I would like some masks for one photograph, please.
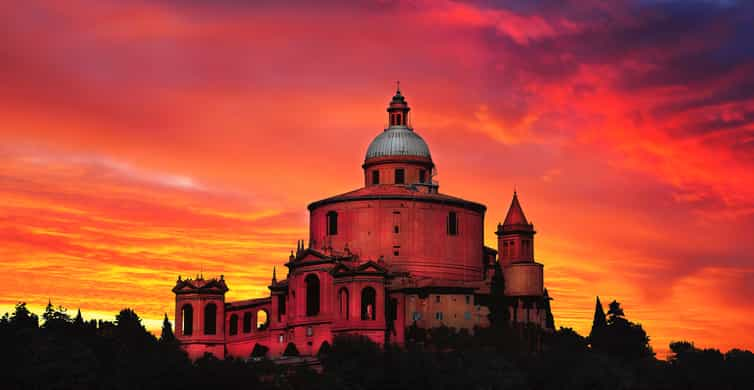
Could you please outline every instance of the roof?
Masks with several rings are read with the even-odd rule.
[[[516,192],[514,190],[514,195],[503,225],[527,225],[529,224],[526,218],[518,200]]]
[[[379,157],[394,156],[417,156],[431,159],[430,151],[428,146],[421,136],[408,127],[404,126],[390,126],[373,140],[370,144],[366,153],[365,160]]]
[[[196,293],[219,294],[223,294],[229,290],[224,280],[223,275],[219,278],[204,279],[201,275],[194,279],[188,278],[183,280],[179,277],[172,291],[177,294]]]
[[[438,193],[431,193],[420,191],[416,187],[409,185],[375,185],[362,188],[338,195],[313,202],[307,207],[310,211],[318,207],[328,204],[358,200],[405,200],[446,204],[468,209],[482,213],[486,210],[486,206],[482,204],[473,202],[460,198]]]

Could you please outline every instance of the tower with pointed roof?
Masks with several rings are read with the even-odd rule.
[[[548,322],[549,298],[545,293],[543,283],[543,265],[535,261],[534,256],[534,225],[527,220],[518,198],[518,194],[515,190],[505,220],[497,227],[499,261],[503,271],[505,282],[505,294],[511,304],[510,311],[510,317],[513,322],[522,323],[534,323],[546,328]]]
[[[505,219],[503,223],[498,225],[496,234],[498,237],[498,251],[501,264],[505,267],[513,263],[530,262],[534,262],[534,235],[536,234],[533,224],[529,223],[519,202],[517,192],[514,191],[513,197]]]

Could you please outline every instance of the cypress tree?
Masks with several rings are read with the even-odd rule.
[[[544,290],[544,303],[546,314],[546,319],[545,328],[548,329],[555,330],[554,317],[551,310],[550,301],[551,299],[548,292],[546,288]]]
[[[162,328],[161,335],[159,341],[165,343],[171,343],[176,341],[176,339],[172,329],[172,325],[168,318],[165,312]]]
[[[598,295],[596,299],[595,311],[593,321],[592,329],[589,336],[593,335],[596,330],[604,328],[607,324],[606,320],[606,316],[599,298]]]
[[[80,308],[79,308],[73,322],[74,326],[78,328],[83,328],[84,326],[84,321],[81,313]]]

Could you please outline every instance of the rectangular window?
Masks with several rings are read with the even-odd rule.
[[[283,336],[282,334],[278,336],[278,340],[281,345],[284,341],[284,334]]]
[[[379,172],[378,170],[374,170],[373,172],[372,170],[372,184],[377,185],[375,184],[379,184]]]
[[[396,169],[395,172],[395,184],[404,184],[405,182],[405,170],[403,169]]]
[[[503,243],[503,256],[508,256],[508,243],[509,242],[505,241]]]
[[[465,297],[466,304],[470,304],[471,297],[468,295],[466,296]]]
[[[421,319],[422,317],[420,312],[418,312],[414,311],[412,317],[414,321],[422,320]]]
[[[394,256],[399,256],[400,252],[400,246],[394,246],[393,248],[393,252]]]
[[[278,306],[278,321],[280,322],[282,321],[282,317],[285,313],[286,309],[286,297],[283,295],[279,295],[277,296]]]
[[[472,319],[471,312],[467,312],[469,311],[465,312],[464,313],[464,319],[466,320],[470,320]]]
[[[441,296],[440,295],[436,295],[436,303],[440,303],[441,299]]]
[[[395,225],[393,230],[395,234],[396,234],[400,233],[400,229],[398,225]]]
[[[426,180],[426,171],[424,170],[420,170],[419,173],[419,181],[420,183],[424,183]]]
[[[442,321],[443,319],[443,313],[441,312],[436,312],[436,319]]]
[[[333,211],[331,211],[327,213],[327,227],[328,235],[337,235],[338,231],[338,216],[337,212]]]
[[[447,218],[447,234],[450,235],[454,235],[454,236],[458,234],[458,227],[457,214],[454,212],[449,212]]]
[[[313,336],[313,328],[310,326],[309,325],[306,329],[306,336],[309,337]]]

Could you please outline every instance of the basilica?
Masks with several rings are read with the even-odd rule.
[[[339,334],[363,334],[379,344],[405,342],[407,329],[414,326],[426,329],[443,326],[470,330],[489,326],[489,303],[497,298],[504,301],[513,324],[533,324],[546,329],[552,327],[548,295],[543,286],[543,265],[534,260],[534,226],[527,220],[515,192],[504,220],[497,227],[497,249],[484,246],[485,205],[441,193],[435,178],[435,165],[426,141],[412,128],[407,100],[398,89],[387,107],[388,126],[376,136],[367,149],[363,165],[363,185],[358,189],[309,203],[309,238],[298,242],[286,262],[287,276],[278,278],[277,272],[273,271],[268,297],[236,301],[225,301],[228,284],[224,278],[178,278],[174,288],[176,336],[191,358],[197,358],[208,352],[220,358],[228,356],[247,358],[254,349],[265,351],[269,357],[280,356],[292,343],[302,355],[314,355]],[[502,295],[493,294],[495,278],[504,280]]]

